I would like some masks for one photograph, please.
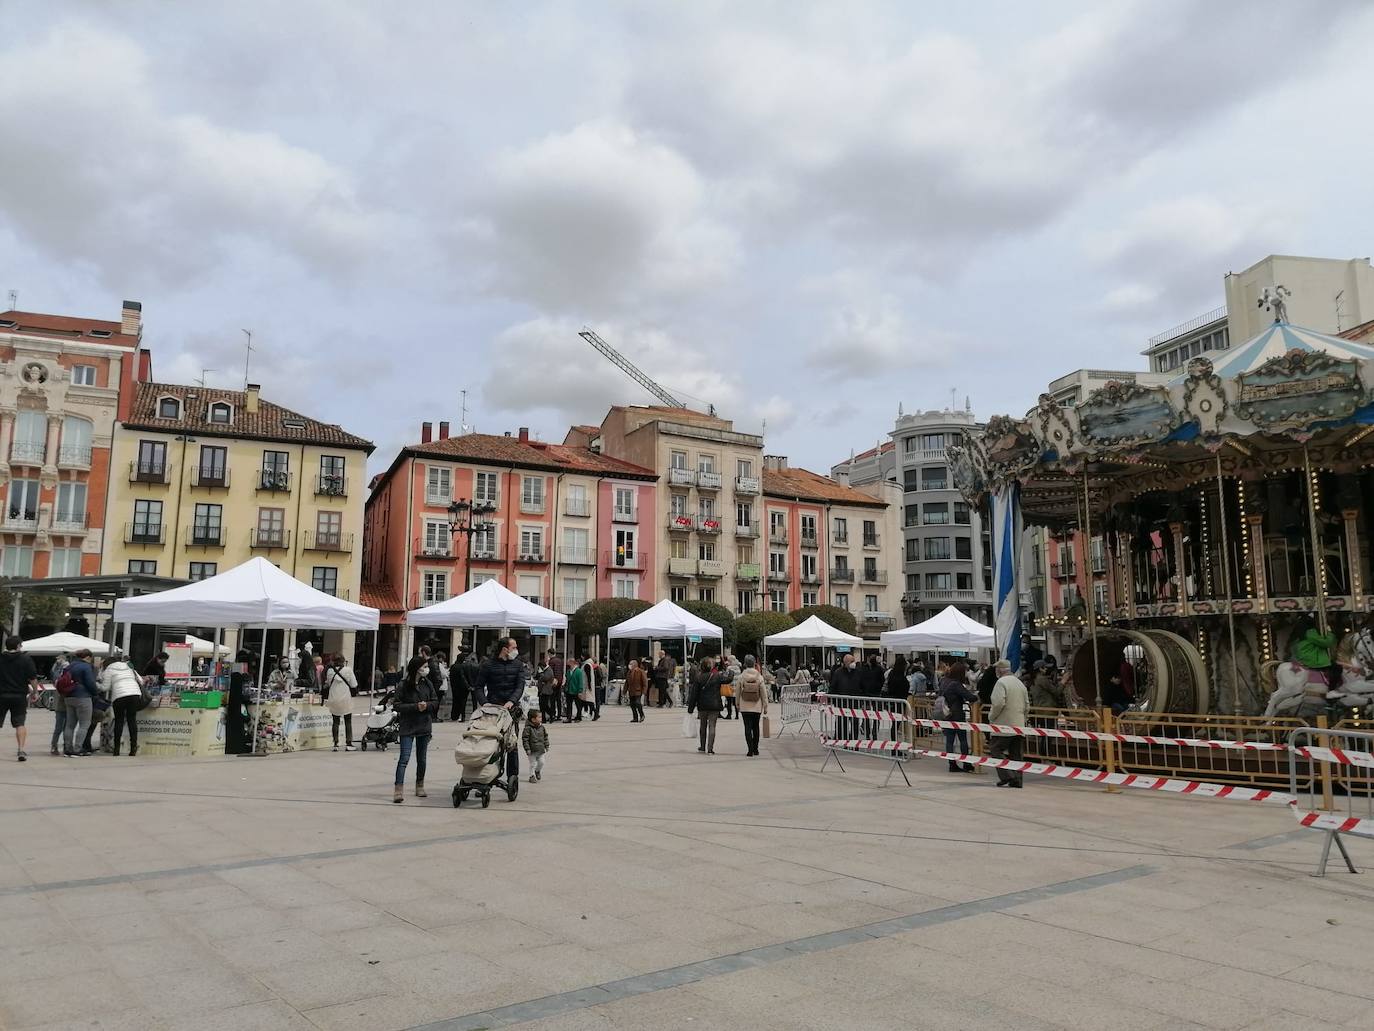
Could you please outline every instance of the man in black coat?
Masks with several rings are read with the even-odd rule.
[[[481,664],[474,687],[477,694],[485,703],[506,708],[518,724],[522,715],[521,704],[525,689],[526,675],[525,667],[519,656],[518,647],[514,638],[507,638],[500,642],[497,654]],[[509,782],[518,782],[519,772],[519,748],[507,752],[507,776]]]
[[[858,696],[862,694],[862,670],[856,660],[856,656],[852,652],[844,654],[841,664],[836,665],[831,672],[826,690],[828,694],[839,696]],[[832,725],[835,729],[834,736],[838,738],[846,738],[854,735],[857,728],[856,721],[848,717],[834,717]]]

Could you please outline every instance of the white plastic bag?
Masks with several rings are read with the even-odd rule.
[[[681,733],[684,738],[691,738],[697,736],[697,731],[694,725],[696,720],[692,714],[684,713],[682,721]]]

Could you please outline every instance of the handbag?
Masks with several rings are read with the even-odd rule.
[[[681,728],[681,733],[684,738],[691,738],[697,736],[697,730],[693,725],[696,721],[692,715],[688,713],[684,713]]]
[[[771,721],[769,716],[765,714],[761,717],[760,724],[760,733],[762,738],[771,738]]]

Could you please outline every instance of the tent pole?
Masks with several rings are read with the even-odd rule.
[[[263,704],[263,686],[265,662],[265,642],[266,626],[264,623],[260,645],[259,666],[255,696],[257,701],[254,714],[252,748],[249,755],[267,754],[265,750],[261,753],[258,752],[258,732]],[[242,627],[240,633],[244,631],[247,627]]]

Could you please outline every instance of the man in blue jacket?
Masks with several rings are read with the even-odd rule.
[[[99,692],[97,679],[92,664],[92,653],[86,648],[74,653],[73,660],[65,671],[75,682],[74,690],[65,698],[67,718],[64,730],[64,753],[67,757],[92,754],[88,744],[93,712],[93,701]]]
[[[513,638],[507,638],[499,643],[497,654],[483,662],[479,670],[474,691],[476,698],[482,699],[484,703],[503,707],[509,711],[518,725],[521,715],[521,701],[524,694],[526,679],[526,670],[519,656],[518,646]],[[507,776],[509,782],[518,782],[519,772],[519,748],[507,752]]]

